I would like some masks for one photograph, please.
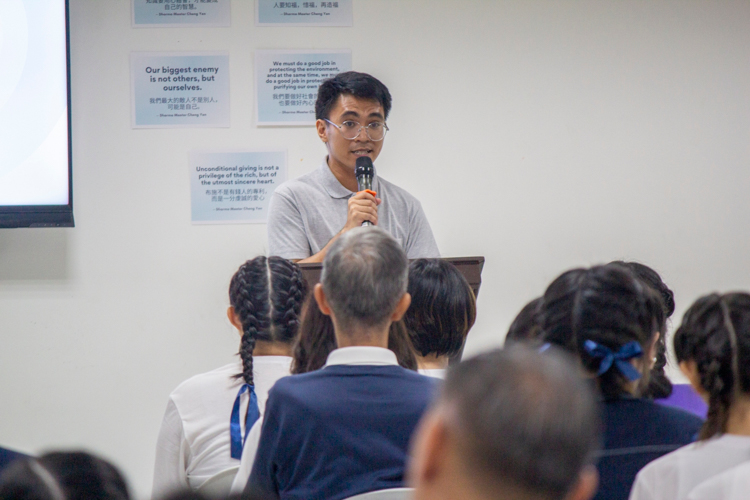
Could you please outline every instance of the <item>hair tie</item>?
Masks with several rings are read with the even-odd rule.
[[[641,375],[629,361],[632,358],[640,357],[643,352],[639,343],[635,341],[629,342],[620,347],[618,351],[613,353],[611,349],[603,345],[587,339],[584,343],[584,349],[590,356],[597,359],[601,359],[597,373],[597,376],[604,374],[614,365],[628,380],[633,381],[640,379]]]

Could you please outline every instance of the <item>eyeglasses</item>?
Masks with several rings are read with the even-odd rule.
[[[343,122],[340,126],[327,119],[324,120],[336,127],[344,138],[348,140],[355,140],[364,128],[368,139],[378,142],[383,140],[386,134],[389,129],[385,123],[381,122],[373,122],[365,126],[364,126],[357,122],[348,120]]]

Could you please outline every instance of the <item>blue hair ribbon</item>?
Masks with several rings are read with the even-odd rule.
[[[611,349],[605,346],[590,340],[586,340],[584,344],[585,351],[592,357],[597,359],[601,359],[597,374],[599,376],[608,371],[614,365],[629,381],[634,381],[640,379],[641,375],[629,361],[632,358],[640,357],[643,353],[641,346],[637,341],[632,341],[627,343],[620,347],[618,351],[613,353]]]
[[[231,453],[231,457],[237,459],[241,459],[243,447],[252,426],[260,417],[257,396],[255,392],[254,387],[247,384],[243,384],[238,393],[233,406],[230,423]],[[242,436],[242,429],[240,423],[240,407],[241,397],[245,392],[249,392],[250,399],[245,417],[245,435],[243,440]]]

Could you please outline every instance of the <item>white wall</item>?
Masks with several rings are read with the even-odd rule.
[[[487,259],[476,327],[470,337],[467,354],[498,345],[515,313],[567,267],[634,258],[656,267],[676,292],[679,317],[692,300],[709,290],[750,289],[750,173],[750,3],[743,1],[419,1],[357,0],[353,28],[255,28],[252,0],[232,1],[232,28],[131,29],[129,0],[71,0],[75,229],[0,230],[0,402],[0,444],[29,452],[79,445],[106,455],[122,466],[140,497],[149,494],[155,440],[168,392],[184,378],[230,361],[239,341],[224,316],[229,278],[241,262],[266,250],[264,225],[191,226],[187,153],[192,148],[288,148],[291,177],[316,169],[325,151],[311,128],[257,128],[253,122],[253,50],[257,48],[352,48],[354,69],[378,75],[390,88],[394,98],[389,137],[377,165],[382,175],[420,197],[444,256],[484,255]],[[129,52],[133,51],[230,50],[232,128],[189,130],[130,130]]]

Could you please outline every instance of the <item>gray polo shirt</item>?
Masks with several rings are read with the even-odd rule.
[[[332,174],[325,158],[320,167],[312,172],[284,183],[276,189],[270,201],[267,227],[268,235],[269,254],[291,259],[302,259],[318,253],[346,225],[348,209],[348,199],[354,194],[342,185]],[[373,187],[383,201],[378,208],[378,225],[392,235],[402,246],[410,259],[440,257],[439,251],[429,224],[419,201],[406,191],[374,174]]]

